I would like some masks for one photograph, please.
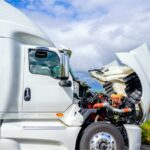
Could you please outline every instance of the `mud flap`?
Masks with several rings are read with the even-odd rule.
[[[129,150],[140,150],[141,146],[141,130],[139,126],[135,125],[133,125],[125,124],[124,126],[126,130],[128,138],[129,144]]]

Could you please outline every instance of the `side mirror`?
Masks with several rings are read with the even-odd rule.
[[[64,51],[62,52],[61,53],[60,69],[60,79],[63,80],[68,80],[69,76],[69,57],[67,51]]]
[[[60,86],[67,87],[71,87],[72,85],[71,81],[67,80],[69,79],[69,56],[67,52],[67,50],[66,52],[65,50],[61,52],[61,56],[60,71],[60,84],[59,82]]]

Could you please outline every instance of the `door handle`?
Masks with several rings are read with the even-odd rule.
[[[26,101],[30,101],[31,99],[31,92],[30,88],[26,88],[24,94],[24,100]]]

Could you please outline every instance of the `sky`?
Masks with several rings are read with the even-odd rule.
[[[5,0],[21,10],[37,24],[50,38],[54,42],[57,47],[63,45],[69,48],[74,52],[71,58],[71,63],[77,76],[83,80],[87,81],[94,89],[101,89],[101,87],[95,80],[91,80],[89,76],[87,70],[92,69],[99,68],[115,59],[117,59],[114,52],[128,51],[146,43],[150,46],[150,0]]]

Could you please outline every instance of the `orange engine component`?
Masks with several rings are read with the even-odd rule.
[[[102,103],[97,103],[93,105],[94,110],[95,109],[104,107],[104,104]]]
[[[112,107],[115,107],[116,108],[120,106],[122,102],[123,95],[119,94],[112,94],[110,97],[112,101]]]
[[[124,108],[123,111],[127,113],[127,112],[131,112],[131,109],[129,108]]]

